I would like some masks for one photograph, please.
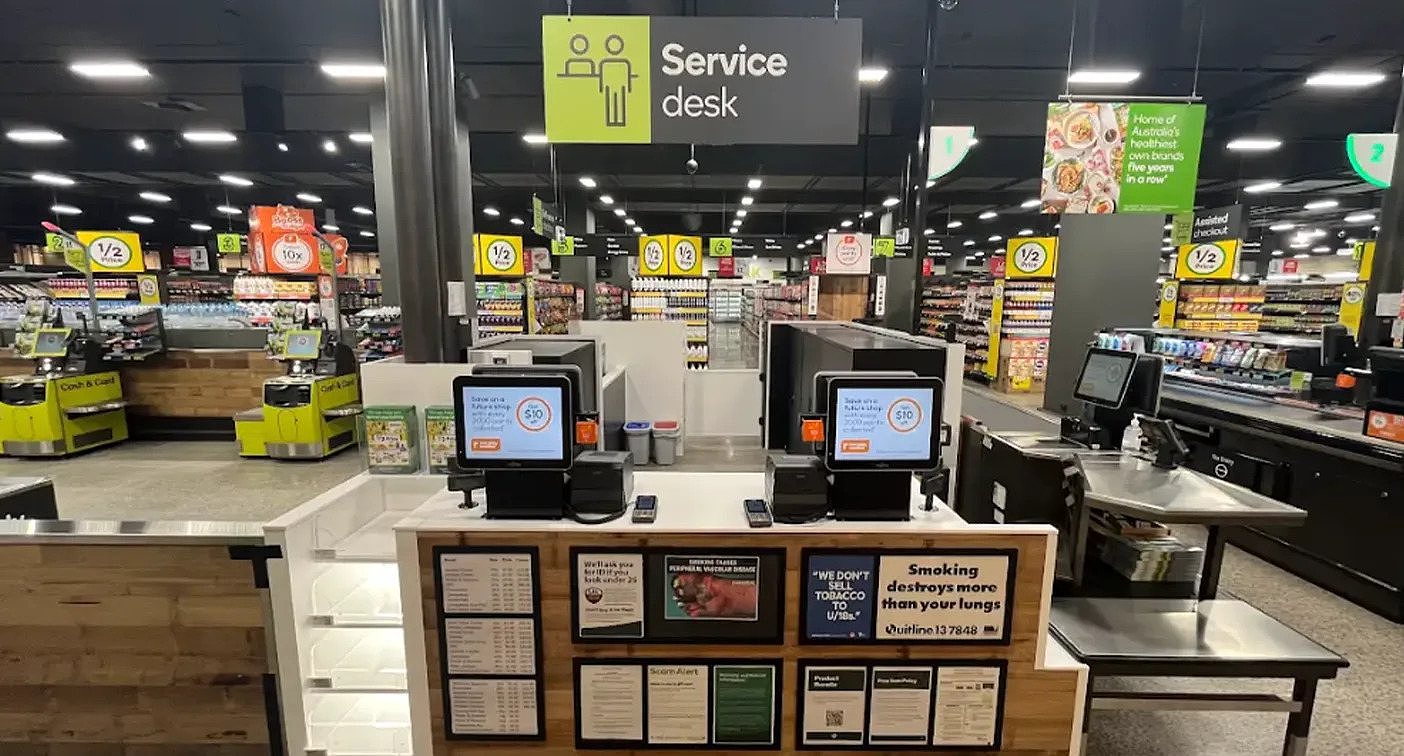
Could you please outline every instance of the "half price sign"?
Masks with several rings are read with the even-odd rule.
[[[76,236],[87,247],[94,272],[140,272],[145,270],[139,236],[132,232],[104,231],[77,231]]]
[[[1234,277],[1237,267],[1239,240],[1224,240],[1206,243],[1181,245],[1178,249],[1175,274],[1175,278],[1182,280],[1191,279],[1230,279]]]
[[[478,270],[480,275],[491,276],[525,276],[525,266],[522,250],[522,238],[518,236],[504,236],[484,234],[477,234],[475,238],[475,247],[478,252]]]
[[[1057,260],[1057,237],[1016,237],[1006,242],[1005,277],[1009,279],[1030,278],[1052,278],[1056,276]]]

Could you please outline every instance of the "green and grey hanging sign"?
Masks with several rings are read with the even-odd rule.
[[[550,143],[853,144],[858,140],[858,76],[862,47],[861,22],[855,19],[592,16],[543,16],[542,31],[546,134]]]

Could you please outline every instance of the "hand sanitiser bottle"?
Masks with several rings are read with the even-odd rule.
[[[1141,433],[1138,419],[1134,417],[1124,431],[1121,441],[1121,451],[1129,453],[1133,453],[1140,450]]]

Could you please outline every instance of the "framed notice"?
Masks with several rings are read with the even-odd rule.
[[[804,594],[800,609],[799,643],[806,644],[1009,644],[1017,550],[1007,549],[866,550],[848,549],[803,549],[802,554]]]
[[[1001,748],[1007,662],[1003,660],[902,659],[889,661],[870,659],[799,659],[798,666],[795,741],[798,750],[997,750]]]
[[[445,737],[449,740],[544,740],[545,728],[538,548],[534,547],[438,546],[432,550],[436,590],[440,672],[443,682]]]
[[[578,641],[591,642],[602,639],[637,640],[645,637],[645,608],[644,554],[638,551],[632,552],[584,547],[571,548],[573,637]]]
[[[784,611],[785,553],[781,548],[753,549],[654,548],[645,551],[646,600],[645,607],[646,642],[665,643],[690,642],[703,637],[710,643],[778,644],[783,641]]]
[[[782,714],[783,662],[777,659],[652,658],[613,658],[577,657],[573,664],[576,750],[623,750],[647,748],[749,750],[779,750],[779,724]]]

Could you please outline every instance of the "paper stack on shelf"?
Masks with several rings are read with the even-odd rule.
[[[1101,560],[1128,580],[1139,582],[1172,582],[1187,583],[1197,581],[1202,570],[1204,551],[1201,547],[1186,544],[1174,536],[1163,526],[1141,524],[1115,515],[1099,512],[1092,517],[1092,529],[1102,536]]]

